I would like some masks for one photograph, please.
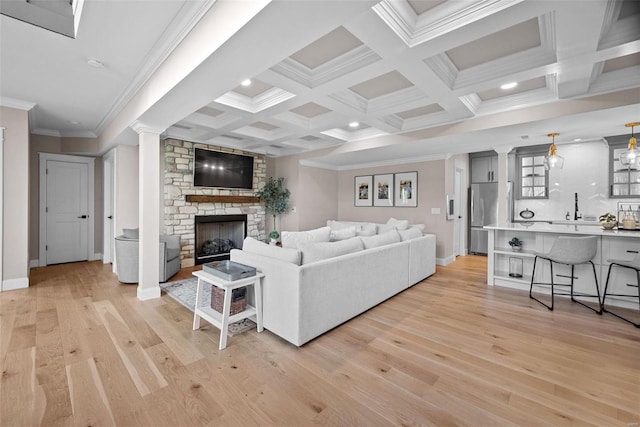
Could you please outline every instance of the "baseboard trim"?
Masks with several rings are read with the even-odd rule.
[[[89,260],[102,260],[102,253],[94,253],[92,256],[93,257]]]
[[[40,266],[39,263],[39,259],[29,260],[29,268],[35,268]]]
[[[161,295],[161,290],[158,283],[158,285],[153,287],[147,288],[141,288],[138,284],[137,294],[137,298],[142,301],[152,299],[159,298]]]
[[[436,258],[436,264],[438,265],[445,266],[455,261],[455,256],[451,255],[451,256],[444,258]]]
[[[5,291],[28,288],[29,284],[29,280],[27,276],[23,278],[10,279],[2,281],[1,291]]]

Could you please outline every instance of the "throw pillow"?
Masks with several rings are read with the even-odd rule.
[[[282,231],[281,236],[282,246],[286,248],[297,248],[299,244],[310,242],[330,242],[330,234],[331,230],[330,227],[322,227],[317,229],[306,231]]]
[[[416,227],[420,229],[420,231],[424,231],[425,227],[425,224],[409,224],[409,228],[414,227]]]
[[[408,220],[399,220],[392,217],[387,221],[387,225],[390,225],[395,226],[398,231],[406,230],[408,228],[409,222]]]
[[[398,232],[402,241],[404,241],[414,239],[422,236],[423,235],[421,230],[417,227],[409,227],[408,229],[404,230]]]
[[[383,234],[388,232],[392,230],[397,230],[397,228],[395,225],[387,224],[377,224],[377,234]]]
[[[125,238],[130,239],[139,239],[139,228],[131,229],[125,229],[127,228],[123,229],[123,234]]]
[[[336,230],[332,229],[330,233],[330,241],[332,242],[344,240],[351,238],[356,236],[356,226],[352,226],[347,228],[337,229]]]
[[[376,235],[377,231],[377,227],[376,224],[372,223],[365,223],[360,230],[357,230],[356,233],[357,236],[371,236]]]
[[[363,243],[365,249],[369,249],[390,244],[400,242],[401,240],[399,233],[394,229],[385,233],[367,237],[360,237]]]
[[[363,250],[363,244],[360,238],[354,237],[349,239],[336,242],[330,242],[304,243],[300,245],[300,251],[302,255],[302,265],[351,253],[357,252]]]
[[[294,264],[299,265],[301,260],[300,253],[297,249],[285,248],[267,244],[250,237],[244,239],[242,250],[247,252],[265,256],[271,258],[277,259]]]

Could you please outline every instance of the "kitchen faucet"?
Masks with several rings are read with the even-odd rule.
[[[579,214],[578,201],[578,194],[576,191],[575,196],[575,203],[574,220],[578,221],[577,220],[581,218],[583,217],[581,216],[583,215]]]

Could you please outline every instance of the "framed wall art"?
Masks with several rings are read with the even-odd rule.
[[[355,179],[354,191],[355,195],[355,206],[372,206],[373,198],[373,177],[370,175],[366,176],[356,176]]]
[[[395,173],[394,178],[395,186],[394,190],[395,198],[395,207],[417,207],[418,187],[417,172],[406,172],[404,173]]]
[[[381,175],[373,175],[373,187],[374,195],[373,202],[374,206],[382,207],[393,206],[394,204],[394,178],[393,174],[385,174]]]

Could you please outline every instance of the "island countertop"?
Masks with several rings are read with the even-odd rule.
[[[573,224],[551,224],[544,222],[535,222],[527,223],[520,222],[516,223],[493,224],[482,227],[489,230],[517,231],[524,232],[544,233],[565,234],[591,235],[607,237],[621,237],[640,238],[640,229],[632,230],[628,230],[615,228],[611,230],[605,230],[598,223],[588,224],[581,223]]]

